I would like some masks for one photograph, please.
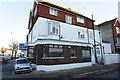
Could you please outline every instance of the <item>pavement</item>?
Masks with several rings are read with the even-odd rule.
[[[73,69],[62,70],[56,71],[51,71],[47,72],[41,71],[35,71],[31,73],[23,74],[12,75],[11,78],[18,78],[33,79],[47,79],[45,80],[50,79],[60,79],[64,80],[62,79],[66,80],[70,80],[79,78],[83,78],[89,75],[94,74],[99,74],[112,71],[116,69],[118,69],[118,64],[106,65],[97,64],[92,66],[79,68]]]

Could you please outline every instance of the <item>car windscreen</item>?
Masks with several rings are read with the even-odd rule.
[[[29,63],[29,60],[24,59],[22,60],[17,60],[17,64],[20,64]]]

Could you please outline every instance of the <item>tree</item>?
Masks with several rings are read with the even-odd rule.
[[[13,58],[14,51],[15,53],[15,57],[16,59],[16,55],[18,50],[19,45],[17,41],[15,41],[10,45],[9,45],[12,51],[12,57],[10,58]]]
[[[2,46],[1,51],[3,53],[3,57],[5,52],[6,52],[6,48],[3,48]]]

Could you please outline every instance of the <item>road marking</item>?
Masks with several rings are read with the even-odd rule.
[[[117,68],[113,68],[111,69],[106,69],[97,71],[85,73],[73,76],[72,78],[80,78],[85,77],[91,74],[100,74],[106,72],[112,71],[113,70]]]

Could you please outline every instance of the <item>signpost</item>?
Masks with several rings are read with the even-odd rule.
[[[27,56],[28,44],[26,43],[20,43],[19,46],[19,50],[21,50],[21,52],[20,56],[25,57]]]

